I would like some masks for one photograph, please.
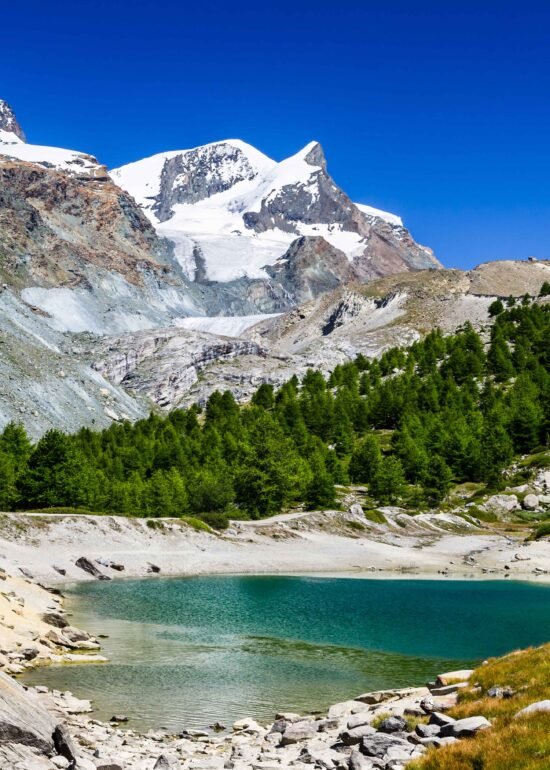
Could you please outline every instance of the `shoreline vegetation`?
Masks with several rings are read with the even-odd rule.
[[[480,495],[524,484],[531,469],[513,461],[524,454],[539,455],[540,464],[550,463],[550,303],[525,297],[519,304],[511,298],[506,309],[500,300],[491,305],[492,324],[478,334],[470,324],[446,337],[437,329],[407,348],[392,348],[371,362],[360,354],[353,362],[337,366],[327,379],[320,371],[309,370],[300,382],[296,376],[276,390],[264,382],[254,394],[250,403],[240,408],[229,391],[212,393],[204,408],[177,409],[164,416],[156,414],[132,424],[124,421],[99,432],[84,428],[72,436],[51,429],[33,446],[21,425],[9,424],[0,436],[0,508],[7,510],[52,511],[67,509],[144,517],[184,517],[196,528],[200,522],[221,531],[233,520],[259,520],[298,507],[313,510],[332,508],[340,503],[337,486],[364,485],[364,511],[383,505],[398,505],[412,513],[446,505],[450,491],[461,485],[478,518],[494,522],[491,512],[475,509]]]

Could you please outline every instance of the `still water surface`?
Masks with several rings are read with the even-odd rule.
[[[550,640],[550,586],[498,581],[399,580],[262,576],[221,576],[190,578],[83,583],[71,588],[69,603],[73,623],[95,634],[109,634],[102,647],[112,663],[101,665],[53,667],[32,672],[25,679],[92,698],[99,718],[107,719],[116,712],[129,715],[132,727],[202,728],[217,720],[227,724],[245,715],[268,721],[277,709],[309,712],[369,690],[423,683],[442,670],[472,666],[486,657]]]

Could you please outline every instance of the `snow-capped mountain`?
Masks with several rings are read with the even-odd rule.
[[[319,143],[313,142],[291,157],[277,163],[241,140],[228,140],[187,150],[162,153],[113,170],[110,177],[132,195],[160,233],[173,243],[175,256],[188,278],[200,281],[228,282],[243,278],[269,280],[282,261],[290,258],[288,251],[293,241],[301,237],[323,238],[328,246],[343,253],[352,267],[356,278],[361,280],[405,270],[440,266],[431,251],[415,243],[398,216],[367,206],[353,203],[328,175],[323,151]]]
[[[11,159],[18,160],[39,164],[45,167],[64,171],[74,175],[105,176],[106,170],[105,166],[100,165],[94,157],[85,153],[53,147],[30,144],[26,142],[25,135],[19,124],[11,107],[4,101],[0,99],[0,155]]]

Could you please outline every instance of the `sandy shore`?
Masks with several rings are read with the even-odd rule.
[[[83,557],[104,576],[111,579],[212,574],[316,574],[360,577],[501,578],[537,581],[550,581],[550,542],[525,542],[525,537],[472,526],[449,514],[424,514],[416,517],[404,516],[398,511],[386,511],[386,525],[373,524],[355,512],[291,513],[256,522],[237,522],[222,535],[197,530],[178,520],[147,520],[107,516],[7,514],[0,518],[0,665],[13,674],[49,660],[74,662],[80,644],[59,645],[58,631],[43,619],[46,614],[64,611],[60,597],[40,586],[97,579],[76,564]],[[87,638],[82,646],[89,648],[85,660],[96,659],[94,641]]]
[[[550,550],[549,541],[526,542],[524,533],[510,534],[472,526],[448,514],[426,514],[414,517],[387,514],[387,525],[376,525],[349,511],[282,515],[257,522],[237,522],[222,535],[196,531],[180,521],[167,519],[150,521],[109,516],[7,514],[2,518],[0,529],[0,566],[10,573],[25,575],[35,580],[52,583],[94,578],[75,564],[82,556],[95,563],[99,570],[111,579],[151,575],[256,574],[348,573],[359,576],[363,573],[384,573],[431,576],[449,575],[475,578],[505,576],[525,580],[550,580]],[[106,566],[111,562],[121,565],[124,570],[118,571]]]

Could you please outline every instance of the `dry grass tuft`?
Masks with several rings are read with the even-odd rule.
[[[516,719],[515,714],[523,708],[537,701],[550,699],[550,643],[541,647],[524,650],[490,661],[476,670],[470,680],[472,686],[460,693],[458,705],[450,712],[456,719],[480,714],[490,719],[493,727],[480,733],[475,737],[444,748],[430,750],[424,758],[408,765],[406,770],[550,770],[550,713],[540,713]],[[488,697],[487,692],[492,686],[511,687],[516,693],[510,698],[501,699]]]

